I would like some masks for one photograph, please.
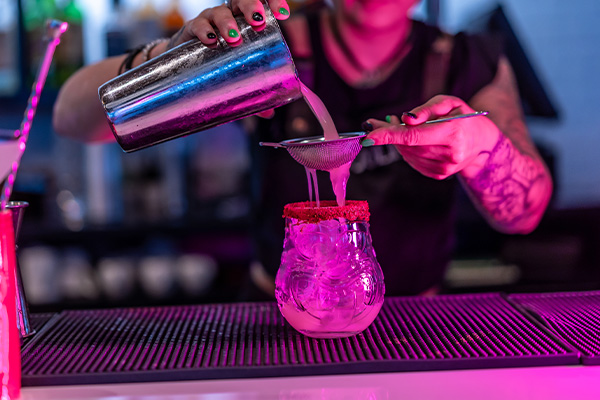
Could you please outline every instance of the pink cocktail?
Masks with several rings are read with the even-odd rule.
[[[319,208],[314,202],[291,203],[285,206],[284,215],[286,222],[284,246],[280,267],[276,279],[276,296],[279,308],[285,318],[295,329],[308,336],[319,338],[347,337],[361,332],[373,322],[383,303],[385,291],[382,272],[375,255],[369,230],[369,214],[367,201],[347,201],[345,206],[339,208],[335,201],[322,201]]]

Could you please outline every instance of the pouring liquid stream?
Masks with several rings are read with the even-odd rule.
[[[320,200],[319,195],[317,178],[316,171],[315,169],[305,167],[306,172],[307,176],[309,195],[309,201],[312,202],[313,200],[313,187],[314,185],[316,203],[317,207],[320,207]]]
[[[340,139],[331,116],[320,98],[301,82],[301,91],[306,102],[323,128],[325,141]],[[339,167],[329,170],[331,182],[338,206],[345,206],[346,188],[350,173],[350,162]],[[309,190],[309,199],[312,203],[312,187],[314,184],[316,204],[319,208],[320,203],[316,170],[305,167],[307,175]]]

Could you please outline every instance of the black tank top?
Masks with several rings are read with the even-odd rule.
[[[352,166],[347,188],[347,199],[368,201],[371,213],[370,230],[375,251],[385,277],[386,295],[410,295],[419,293],[441,283],[446,268],[452,258],[455,241],[455,190],[458,182],[453,178],[439,181],[424,176],[408,165],[393,146],[376,146],[362,149]],[[369,118],[383,119],[390,114],[399,115],[427,101],[423,96],[424,66],[432,44],[441,34],[440,30],[415,21],[411,34],[412,48],[389,78],[372,88],[355,88],[350,86],[332,69],[323,50],[318,14],[307,15],[313,53],[312,61],[295,60],[301,80],[319,96],[329,111],[339,132],[359,131],[362,123]],[[257,257],[274,277],[279,266],[284,235],[283,206],[288,203],[308,200],[308,187],[305,169],[284,150],[251,146],[254,157],[253,182],[256,217],[254,221]],[[460,97],[467,101],[480,89],[491,81],[495,75],[500,48],[483,37],[460,34],[454,37],[452,52],[447,70],[446,93]],[[304,101],[300,100],[276,110],[274,119],[259,121],[256,135],[260,141],[279,141],[296,137],[322,135],[322,129]],[[328,173],[318,171],[320,199],[335,199]]]

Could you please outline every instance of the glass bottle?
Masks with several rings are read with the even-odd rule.
[[[183,27],[185,20],[180,10],[180,0],[171,0],[167,10],[162,16],[161,22],[165,37],[170,37],[179,31],[181,27]]]
[[[37,0],[39,4],[43,4],[43,9],[46,14],[47,18],[38,22],[39,26],[36,32],[38,36],[31,39],[36,41],[35,46],[41,46],[42,51],[41,55],[45,54],[45,47],[46,41],[43,39],[46,32],[46,25],[47,19],[57,19],[68,23],[68,33],[62,36],[60,41],[61,45],[56,48],[54,55],[54,66],[50,70],[46,82],[49,88],[59,89],[67,79],[80,68],[84,65],[83,28],[83,13],[74,0]],[[33,65],[41,65],[41,59],[40,59]],[[36,67],[33,72],[37,72]]]
[[[382,271],[376,259],[369,230],[369,213],[366,201],[347,201],[345,206],[339,208],[334,201],[322,201],[319,208],[312,202],[292,203],[285,206],[284,215],[286,220],[284,244],[280,267],[275,280],[277,303],[284,318],[298,331],[308,336],[318,338],[331,338],[352,336],[364,330],[373,322],[383,303],[385,290]]]
[[[149,0],[146,0],[140,8],[134,13],[131,24],[132,26],[129,45],[133,48],[140,45],[148,43],[162,36],[162,29],[160,25],[160,15],[154,6],[153,2]]]
[[[128,38],[130,34],[129,27],[131,20],[131,16],[127,14],[122,5],[121,0],[112,0],[113,7],[107,22],[105,30],[106,48],[106,56],[114,56],[123,54],[130,48]]]
[[[54,0],[22,0],[23,14],[23,21],[25,32],[25,44],[22,51],[25,52],[27,80],[25,86],[29,86],[34,81],[37,70],[37,66],[41,65],[46,46],[43,38],[45,34],[45,26],[47,19],[53,18],[57,18],[58,10]],[[46,80],[47,86],[56,88],[58,80],[56,62],[53,67],[48,71],[48,76]]]

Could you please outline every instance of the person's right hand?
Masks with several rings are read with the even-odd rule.
[[[256,29],[260,29],[264,24],[265,14],[263,3],[259,0],[230,0],[226,5],[224,4],[203,10],[197,17],[186,22],[184,26],[171,38],[167,46],[166,50],[170,49],[192,39],[197,38],[203,43],[209,46],[217,44],[216,30],[218,30],[226,42],[230,45],[234,46],[241,43],[241,37],[239,32],[239,28],[233,15],[243,14],[247,23]],[[286,0],[268,0],[268,3],[276,19],[283,20],[289,18],[289,7]]]

